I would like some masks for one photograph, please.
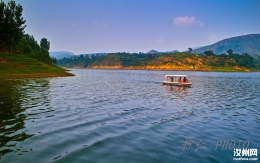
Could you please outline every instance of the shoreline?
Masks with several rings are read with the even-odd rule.
[[[69,70],[64,69],[55,65],[49,64],[47,64],[22,54],[18,54],[0,53],[0,80],[3,79],[16,79],[37,78],[42,78],[57,77],[61,77],[76,76],[73,74],[68,72]]]
[[[100,68],[95,67],[97,68],[89,67],[85,68],[81,67],[76,67],[74,68],[69,68],[72,69],[89,69],[106,70],[139,70],[156,71],[190,71],[211,72],[249,72],[247,73],[252,72],[260,72],[260,70],[254,69],[238,70],[228,70],[230,69],[223,70],[226,68],[231,68],[229,67],[224,67],[220,69],[216,69],[218,68],[211,70],[202,70],[196,69],[198,70],[194,70],[188,69],[190,70],[180,69],[154,69],[138,68],[112,68],[114,67],[108,68],[104,68],[98,67]],[[64,66],[63,68],[65,68]]]
[[[14,79],[28,79],[41,78],[45,78],[62,77],[71,77],[76,75],[70,73],[64,72],[66,73],[34,73],[28,74],[20,73],[16,74],[0,73],[0,80],[3,79],[3,80]]]

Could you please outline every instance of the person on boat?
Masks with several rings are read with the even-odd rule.
[[[189,81],[185,78],[187,77],[184,77],[183,82],[185,82],[185,83]]]
[[[179,76],[178,82],[182,82],[181,76],[180,78]]]

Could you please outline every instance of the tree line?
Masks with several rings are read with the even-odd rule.
[[[0,52],[18,53],[26,55],[30,57],[49,64],[56,64],[57,62],[56,58],[51,58],[49,54],[50,44],[50,43],[46,38],[42,38],[39,45],[38,43],[33,36],[28,34],[24,34],[24,30],[26,26],[25,23],[26,21],[22,16],[23,9],[21,5],[12,0],[7,3],[7,4],[1,0],[0,3]]]
[[[122,53],[112,53],[105,55],[99,55],[85,56],[81,55],[68,58],[64,58],[57,61],[58,66],[71,67],[82,67],[87,68],[93,66],[111,66],[122,65],[123,67],[134,66],[145,66],[148,64],[167,64],[171,62],[170,60],[166,59],[170,57],[175,61],[179,61],[183,59],[188,58],[193,59],[195,63],[197,59],[200,58],[204,64],[209,66],[216,67],[228,67],[239,66],[249,68],[256,68],[260,69],[260,64],[256,61],[249,54],[245,53],[241,55],[239,54],[234,54],[232,50],[230,49],[227,54],[216,55],[212,50],[206,51],[202,54],[194,54],[189,52],[180,52],[168,54],[144,54]],[[164,57],[165,59],[158,59],[160,57]]]
[[[260,64],[259,66],[258,60],[254,60],[254,58],[247,53],[239,54],[235,54],[232,49],[230,49],[225,52],[227,53],[223,53],[219,55],[214,54],[213,50],[209,50],[204,52],[203,54],[207,57],[213,56],[219,59],[217,60],[212,60],[207,63],[213,66],[224,66],[228,63],[231,66],[240,66],[250,68],[256,68],[260,69]],[[230,60],[230,59],[234,62],[228,62],[227,60],[231,61]]]
[[[155,54],[133,53],[117,52],[119,53],[112,53],[105,55],[95,55],[87,56],[89,55],[84,56],[82,55],[76,56],[69,58],[63,57],[65,58],[57,60],[57,65],[67,67],[77,67],[77,66],[86,68],[88,67],[100,65],[108,66],[112,66],[120,64],[121,65],[126,67],[129,66],[141,66],[146,65],[148,61],[152,59],[156,56]]]

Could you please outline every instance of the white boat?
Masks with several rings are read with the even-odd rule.
[[[165,85],[178,86],[190,86],[193,84],[189,82],[187,78],[189,77],[186,75],[165,75],[166,81],[164,81],[161,83]]]

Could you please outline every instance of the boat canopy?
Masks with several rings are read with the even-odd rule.
[[[188,75],[165,75],[166,79],[168,77],[188,77]]]

